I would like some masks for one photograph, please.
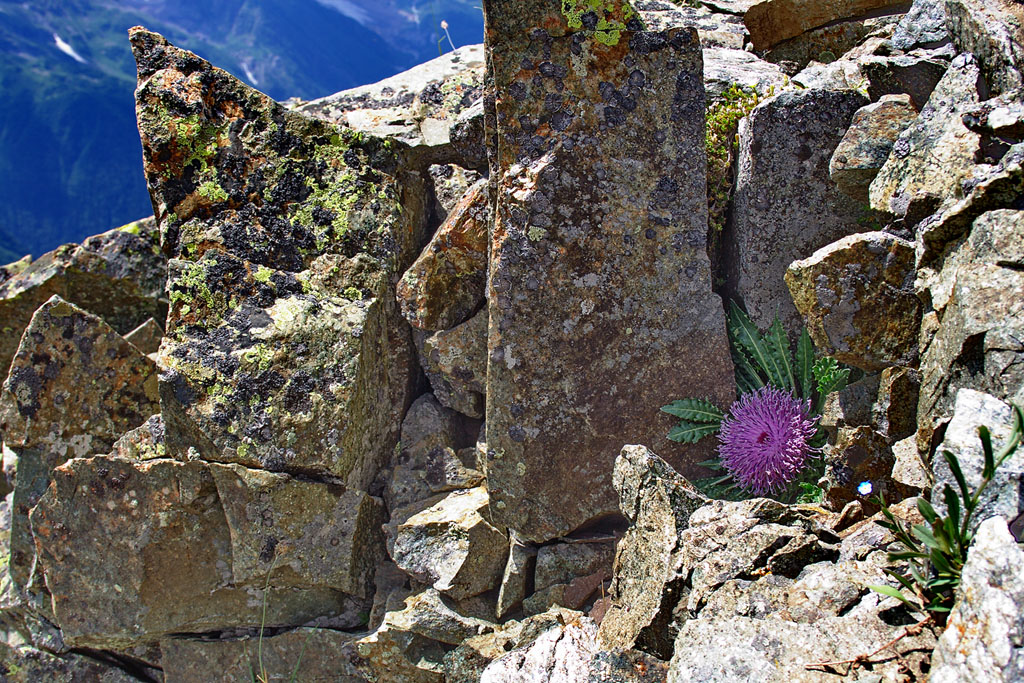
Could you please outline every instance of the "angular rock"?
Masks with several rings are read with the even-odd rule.
[[[949,414],[958,388],[965,387],[986,392],[1000,399],[1024,405],[1024,347],[1021,343],[1024,333],[1024,256],[1020,246],[1024,230],[1024,212],[1001,210],[985,213],[975,221],[969,235],[945,259],[929,290],[933,307],[942,314],[938,328],[921,356],[921,384],[917,421],[930,432],[939,420]]]
[[[735,15],[716,12],[702,4],[679,4],[666,0],[639,0],[633,3],[646,29],[650,31],[662,31],[680,27],[693,27],[697,29],[702,45],[706,48],[728,48],[742,50],[747,36],[747,32],[741,18]]]
[[[721,304],[712,292],[706,242],[707,211],[703,133],[704,100],[699,42],[692,28],[657,33],[570,26],[559,2],[495,0],[485,8],[485,22],[494,70],[498,148],[492,150],[497,203],[490,255],[487,411],[488,483],[495,523],[518,530],[526,540],[543,542],[616,510],[610,479],[614,456],[623,441],[650,441],[682,468],[706,457],[711,446],[679,447],[664,440],[671,423],[650,410],[681,395],[700,394],[723,406],[731,402],[733,389]],[[635,26],[629,5],[615,2],[614,21]]]
[[[206,462],[159,459],[141,461],[112,456],[74,459],[53,471],[54,483],[31,513],[32,530],[48,588],[53,597],[53,611],[69,647],[123,648],[175,633],[297,625],[322,616],[334,617],[341,628],[358,625],[358,613],[369,605],[346,594],[345,589],[365,587],[367,579],[352,581],[338,575],[338,587],[310,575],[320,556],[337,559],[340,549],[325,536],[321,547],[309,531],[269,527],[281,520],[274,509],[275,492],[252,508],[261,521],[248,521],[242,512],[223,503],[221,497],[251,495],[251,482],[227,492],[218,490],[218,480],[235,471],[227,467],[216,478]],[[372,510],[343,510],[324,531],[333,530],[359,539],[360,534],[373,533],[366,515],[381,514]],[[319,499],[306,515],[326,521],[325,512],[345,507],[348,499],[342,487],[322,486]],[[275,495],[309,496],[311,483],[287,482]],[[255,471],[253,478],[275,476]],[[357,563],[359,556],[343,561]],[[317,533],[322,525],[313,521]]]
[[[449,329],[465,321],[478,310],[483,301],[487,264],[487,228],[489,220],[489,202],[486,179],[475,183],[454,208],[415,263],[407,270],[398,284],[396,292],[401,312],[414,327],[432,331]]]
[[[23,272],[29,267],[32,262],[31,255],[27,255],[16,261],[0,267],[0,286],[9,280]]]
[[[895,460],[892,472],[892,477],[895,482],[910,489],[924,490],[931,487],[931,478],[929,470],[925,464],[918,449],[917,440],[913,435],[893,444],[892,449]]]
[[[421,505],[392,512],[392,541],[389,546],[392,558],[401,569],[414,578],[457,600],[477,595],[500,585],[508,551],[508,541],[505,534],[491,524],[487,491],[483,486],[432,499]]]
[[[705,86],[709,102],[719,97],[733,85],[739,85],[748,90],[753,89],[760,93],[767,93],[775,89],[781,90],[786,85],[787,77],[780,67],[743,50],[719,48],[703,48]]]
[[[937,47],[947,43],[952,39],[947,26],[948,19],[946,11],[945,0],[914,0],[913,5],[900,21],[891,39],[891,46],[900,51],[908,52],[916,48],[928,48]]]
[[[475,487],[482,483],[483,475],[473,468],[475,462],[463,463],[456,452],[472,442],[472,437],[467,431],[466,421],[453,411],[444,407],[429,393],[413,402],[403,423],[400,444],[389,484],[384,493],[388,508],[393,511],[448,491]]]
[[[866,104],[866,98],[854,91],[788,91],[757,106],[740,129],[737,178],[733,206],[734,223],[731,251],[725,256],[734,286],[734,294],[741,298],[755,323],[766,330],[777,313],[791,334],[803,325],[783,280],[787,267],[795,258],[804,258],[830,243],[861,230],[857,222],[862,207],[839,190],[829,179],[827,165],[857,109]]]
[[[851,235],[820,249],[808,258],[793,262],[785,273],[786,284],[816,346],[839,361],[872,372],[891,365],[910,366],[916,362],[921,315],[921,304],[914,291],[915,267],[915,251],[912,243],[883,231]]]
[[[986,81],[993,95],[999,95],[1024,85],[1024,10],[1014,0],[947,0],[948,28],[959,51],[970,52],[977,58]]]
[[[885,95],[877,102],[859,109],[854,115],[849,128],[831,158],[829,168],[830,176],[840,189],[854,199],[867,203],[869,186],[888,157],[894,142],[903,131],[918,115],[908,95]]]
[[[483,101],[481,97],[457,116],[449,131],[449,136],[454,152],[459,164],[463,167],[481,172],[486,172],[488,168],[487,159]]]
[[[998,453],[1008,437],[1012,427],[1012,414],[1009,406],[993,396],[969,389],[961,389],[957,392],[951,421],[947,425],[943,440],[937,449],[931,463],[934,480],[933,490],[941,494],[946,484],[959,491],[957,484],[942,453],[948,451],[957,457],[969,490],[973,493],[981,483],[984,459],[978,428],[984,426],[990,430],[993,450]],[[1018,447],[1017,452],[996,471],[994,478],[983,493],[971,522],[972,529],[976,529],[986,519],[997,515],[1012,521],[1024,512],[1024,449]],[[938,514],[945,514],[946,507],[941,495],[933,495],[933,504]]]
[[[10,561],[12,583],[20,590],[35,593],[41,590],[34,567],[36,554],[27,515],[51,483],[51,470],[68,459],[109,450],[115,440],[159,410],[156,365],[112,329],[106,322],[54,295],[33,316],[15,356],[0,399],[0,426],[6,447],[17,455]]]
[[[384,683],[395,681],[414,683],[440,683],[444,680],[444,655],[454,646],[472,637],[487,633],[496,628],[494,624],[481,620],[463,616],[451,608],[437,591],[429,589],[406,599],[403,610],[387,612],[383,624],[373,633],[356,641],[360,669],[369,680]]]
[[[881,372],[878,395],[872,410],[872,423],[875,429],[883,434],[891,441],[901,440],[914,434],[917,429],[917,406],[919,401],[920,375],[915,369],[891,367]]]
[[[150,318],[141,325],[125,335],[125,339],[134,345],[143,353],[147,355],[158,351],[163,335],[163,331],[159,324],[152,318]]]
[[[0,284],[0,373],[5,379],[11,359],[17,350],[24,330],[36,310],[55,294],[102,318],[119,333],[127,334],[152,316],[162,320],[166,314],[163,291],[166,277],[166,260],[159,250],[159,233],[151,217],[90,238],[81,245],[65,245],[9,272],[18,271]]]
[[[831,393],[826,397],[819,424],[834,436],[837,427],[850,426],[854,427],[872,423],[872,409],[879,392],[879,375],[867,375],[859,380],[847,384],[843,389]]]
[[[535,587],[538,591],[556,584],[568,584],[578,577],[587,577],[597,573],[603,573],[610,577],[616,549],[614,539],[603,541],[594,538],[592,542],[558,543],[541,547],[538,552],[535,576]]]
[[[428,173],[432,182],[434,199],[433,208],[435,222],[435,227],[440,227],[471,188],[482,179],[481,173],[467,169],[455,164],[436,164],[429,167]]]
[[[488,311],[484,308],[469,320],[452,329],[435,333],[431,335],[414,335],[421,364],[440,403],[470,417],[483,419],[484,413],[486,384]]]
[[[125,458],[137,460],[149,460],[166,457],[165,432],[163,421],[161,415],[154,415],[137,428],[127,432],[112,445],[111,454]]]
[[[961,182],[969,173],[974,163],[974,156],[979,146],[979,136],[964,127],[961,117],[966,108],[978,102],[977,86],[979,75],[978,65],[970,55],[963,55],[955,59],[933,92],[919,116],[897,139],[887,160],[870,186],[870,208],[903,217],[908,225],[913,225],[936,210],[942,201],[962,197]]]
[[[252,680],[265,673],[266,680],[287,680],[295,674],[296,680],[313,681],[334,681],[338,683],[361,683],[366,680],[351,662],[356,655],[353,636],[343,632],[325,629],[301,628],[277,635],[252,636],[237,640],[192,640],[171,638],[160,641],[163,673],[166,681],[188,681],[208,679],[214,675],[221,680]]]
[[[538,548],[523,542],[514,531],[510,529],[509,538],[509,553],[500,588],[495,616],[500,620],[520,606],[530,590],[530,586],[535,571]]]
[[[687,569],[680,565],[680,544],[692,514],[708,501],[662,459],[642,446],[625,446],[616,461],[614,484],[620,498],[621,511],[632,524],[617,547],[611,590],[612,602],[601,623],[600,636],[604,649],[627,649],[637,646],[649,652],[664,653],[671,650],[672,639],[666,634],[673,618],[672,610],[684,596],[680,593]]]
[[[158,35],[136,27],[130,34],[139,72],[137,110],[148,183],[171,261],[168,290],[172,305],[161,355],[161,397],[169,453],[182,457],[192,447],[206,460],[338,478],[353,488],[366,488],[393,449],[412,383],[412,350],[407,331],[397,315],[392,284],[420,244],[424,211],[411,176],[399,187],[395,177],[399,145],[291,112],[194,55],[174,47]]]
[[[542,634],[526,647],[511,652],[496,660],[486,667],[480,677],[480,683],[525,683],[533,681],[563,681],[567,683],[584,683],[591,679],[591,660],[599,650],[596,634],[598,626],[588,617],[580,617],[576,621],[555,627]]]
[[[295,109],[304,114],[335,123],[378,137],[389,137],[407,144],[420,165],[456,161],[450,148],[449,130],[461,112],[469,108],[481,96],[484,71],[484,49],[482,45],[468,45],[377,83],[358,87],[298,105]]]
[[[7,683],[34,683],[40,681],[87,681],[99,683],[133,683],[141,679],[114,665],[104,663],[91,657],[75,654],[55,654],[25,646],[13,645],[4,637],[0,642],[0,678]]]
[[[835,60],[837,56],[845,56],[851,50],[862,44],[870,36],[890,34],[898,18],[889,16],[863,18],[858,20],[842,21],[816,28],[784,41],[774,46],[762,55],[766,60],[784,67],[790,72],[802,69],[814,61],[828,63]]]
[[[854,18],[872,11],[900,4],[897,0],[765,0],[751,6],[744,15],[744,22],[749,32],[755,51],[766,50],[787,39],[792,38],[813,29],[844,19]]]
[[[1024,647],[1020,638],[1024,625],[1024,554],[1007,528],[1005,518],[995,517],[987,520],[979,528],[963,568],[957,600],[946,629],[939,638],[933,658],[929,680],[938,683],[953,683],[970,680],[983,680],[1001,683],[1019,680],[1024,667]]]
[[[871,56],[860,61],[860,67],[867,84],[868,94],[874,101],[887,94],[908,94],[915,108],[920,111],[925,107],[935,89],[950,66],[950,61],[955,55],[950,47],[937,50],[916,50],[906,55],[880,56]]]
[[[835,444],[827,446],[824,456],[827,464],[825,474],[819,485],[824,489],[826,498],[834,509],[841,509],[850,501],[860,501],[862,505],[876,496],[884,495],[887,500],[901,500],[905,492],[891,477],[895,462],[895,458],[888,440],[869,426],[840,427]],[[872,505],[873,511],[878,509]]]

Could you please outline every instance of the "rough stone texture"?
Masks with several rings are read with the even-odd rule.
[[[484,418],[486,381],[488,312],[485,308],[467,321],[452,329],[428,335],[414,334],[421,365],[429,380],[435,395],[440,403],[470,417]]]
[[[891,365],[911,366],[917,359],[922,304],[915,294],[915,249],[912,243],[885,232],[870,232],[847,236],[819,250],[809,257],[792,263],[785,273],[785,282],[817,348],[841,362],[873,372]]]
[[[919,401],[920,381],[920,373],[915,370],[907,368],[889,367],[881,372],[877,398],[872,409],[871,422],[875,429],[886,436],[891,441],[901,440],[914,434],[917,429],[917,406]]]
[[[400,187],[393,176],[399,145],[291,112],[194,55],[174,47],[159,36],[137,27],[130,34],[139,72],[137,111],[149,187],[171,261],[168,290],[172,305],[161,355],[161,398],[169,453],[182,456],[192,447],[205,459],[281,471],[334,476],[354,488],[366,488],[393,448],[412,382],[412,342],[395,309],[393,282],[420,245],[424,199],[407,173]]]
[[[388,508],[393,511],[448,491],[479,486],[484,476],[474,468],[475,462],[463,463],[457,452],[473,442],[472,435],[467,432],[467,421],[453,411],[443,406],[429,393],[413,402],[403,423],[399,450],[396,457],[390,482],[384,493]]]
[[[369,680],[384,683],[399,681],[411,683],[442,683],[444,679],[444,655],[455,646],[470,638],[488,633],[497,627],[493,624],[483,620],[464,616],[455,611],[436,590],[429,589],[406,599],[402,610],[388,611],[382,625],[373,633],[357,641],[356,646],[360,658],[359,667]]]
[[[967,387],[989,393],[1000,399],[1024,405],[1024,308],[1024,251],[1020,247],[1024,233],[1024,212],[1001,210],[986,213],[975,221],[969,236],[951,250],[929,290],[932,304],[940,316],[938,328],[922,354],[920,399],[918,407],[919,423],[928,430],[949,413],[958,388]]]
[[[910,489],[916,489],[920,491],[931,487],[931,478],[929,470],[925,464],[918,449],[916,437],[912,435],[893,444],[892,449],[895,460],[892,471],[892,477],[895,482]]]
[[[869,426],[840,427],[835,444],[828,445],[825,450],[826,470],[823,479],[819,484],[825,491],[826,498],[833,508],[838,510],[851,501],[858,500],[863,505],[870,505],[865,501],[878,495],[884,495],[887,500],[901,500],[905,492],[891,477],[895,462],[895,458],[889,441]],[[870,493],[866,496],[857,489],[865,481],[871,485]]]
[[[6,378],[11,359],[17,350],[24,330],[36,310],[54,294],[102,318],[119,333],[126,334],[153,316],[162,319],[166,314],[163,291],[166,277],[166,260],[159,251],[159,233],[151,217],[90,238],[81,245],[68,244],[48,253],[31,263],[19,262],[7,271],[9,276],[0,286],[0,376]]]
[[[459,164],[466,168],[485,173],[488,167],[483,101],[480,97],[470,106],[459,113],[449,131],[449,135],[453,150]]]
[[[724,238],[733,251],[728,257],[735,294],[742,299],[755,324],[766,330],[777,313],[788,331],[798,330],[802,323],[783,279],[787,267],[794,259],[808,257],[818,249],[861,229],[856,222],[863,207],[840,191],[829,178],[828,163],[856,112],[867,100],[855,91],[806,90],[786,92],[757,106],[740,130],[737,178],[733,206],[732,239]]]
[[[143,353],[148,355],[157,352],[163,336],[163,330],[154,318],[150,318],[133,330],[125,335],[125,339],[134,345]]]
[[[879,101],[859,109],[854,115],[849,128],[831,158],[829,168],[830,176],[840,189],[853,198],[866,204],[869,200],[868,189],[872,181],[888,157],[894,142],[903,131],[918,115],[908,95],[885,95]]]
[[[434,194],[433,209],[434,219],[433,232],[445,222],[450,214],[473,186],[482,179],[481,173],[467,169],[455,164],[433,164],[428,169]]]
[[[971,680],[982,680],[1001,683],[1021,680],[1024,674],[1024,553],[1008,530],[1006,520],[1000,517],[987,519],[980,527],[964,566],[956,604],[945,631],[940,637],[933,656],[930,680],[934,683],[954,683]]]
[[[36,554],[27,515],[51,483],[51,469],[71,458],[109,450],[122,433],[138,426],[159,409],[155,364],[113,330],[106,322],[55,295],[35,312],[11,364],[11,371],[0,396],[0,426],[6,447],[17,455],[11,546],[11,579],[18,590],[36,594],[42,590],[35,567]]]
[[[580,617],[575,621],[553,628],[542,634],[526,647],[511,652],[488,665],[480,677],[480,683],[528,683],[536,681],[563,681],[567,683],[586,683],[590,678],[591,671],[590,662],[599,649],[596,636],[597,625],[588,617]]]
[[[468,45],[377,83],[354,88],[295,106],[299,112],[376,136],[393,138],[409,145],[413,154],[424,164],[462,160],[454,158],[450,146],[450,129],[461,112],[471,107],[481,95],[484,72],[484,45]]]
[[[538,550],[535,577],[535,587],[538,591],[556,584],[568,584],[578,577],[585,577],[600,572],[606,573],[610,578],[616,549],[614,538],[604,542],[596,539],[592,542],[558,543],[542,547]]]
[[[979,136],[966,128],[961,118],[966,108],[978,102],[977,84],[980,70],[971,55],[961,55],[955,59],[936,87],[919,116],[897,139],[889,157],[870,186],[870,202],[873,209],[903,217],[910,226],[936,210],[942,201],[963,196],[961,182],[970,172],[979,143]]]
[[[934,50],[915,50],[911,54],[901,55],[868,57],[860,61],[860,68],[867,85],[868,94],[874,101],[887,94],[908,94],[915,108],[920,111],[925,107],[938,84],[950,66],[950,62],[955,56],[951,47]]]
[[[637,645],[648,651],[661,653],[667,658],[673,640],[666,632],[672,619],[672,610],[683,596],[680,592],[687,568],[681,566],[680,545],[692,513],[708,501],[665,462],[643,446],[625,446],[616,461],[614,483],[620,499],[620,509],[632,525],[618,545],[614,566],[614,576],[610,591],[613,600],[601,623],[600,637],[604,647],[627,649]]]
[[[55,654],[30,647],[13,645],[5,638],[0,638],[0,678],[6,683],[36,683],[40,681],[61,681],[99,683],[136,683],[138,678],[117,667],[89,657],[75,654]]]
[[[702,4],[687,5],[674,3],[668,0],[637,0],[633,4],[647,31],[661,31],[681,27],[693,27],[697,29],[702,45],[706,48],[729,48],[742,50],[747,37],[747,32],[741,18],[735,15],[716,12]]]
[[[744,50],[720,48],[705,48],[703,51],[705,87],[709,103],[719,97],[734,84],[763,93],[767,93],[774,89],[780,90],[786,85],[787,77],[780,67],[758,58],[757,56]]]
[[[502,619],[520,606],[530,591],[530,586],[534,576],[538,548],[523,542],[513,529],[509,531],[509,552],[501,584],[497,602],[496,617]]]
[[[862,90],[867,80],[863,72],[862,63],[846,59],[840,59],[829,63],[813,62],[793,76],[792,81],[798,87],[815,90]]]
[[[765,0],[751,6],[744,15],[744,22],[749,32],[755,51],[763,51],[787,39],[792,38],[808,31],[843,19],[854,18],[872,11],[900,4],[897,0]]]
[[[359,503],[341,487],[321,487],[311,500],[312,483],[289,481],[265,482],[270,473],[252,472],[238,485],[237,468],[224,467],[216,477],[203,461],[182,462],[164,459],[141,461],[113,456],[74,459],[54,470],[54,483],[30,514],[32,528],[56,617],[69,647],[118,648],[176,633],[296,625],[324,615],[335,618],[337,626],[352,628],[369,604],[346,595],[345,590],[365,590],[368,578],[354,576],[363,559],[338,557],[352,540],[358,541],[379,529],[380,509],[371,502]],[[288,533],[271,525],[281,522],[278,506],[291,495],[311,507],[298,511],[292,501]],[[338,563],[330,577],[314,576],[318,562]],[[247,509],[239,509],[249,496],[259,497],[260,488],[268,496]],[[221,502],[228,497],[239,497],[236,507]],[[259,523],[246,518],[250,512],[259,515]],[[292,526],[316,528],[315,533]],[[266,597],[266,619],[261,608]],[[332,537],[342,542],[333,547]]]
[[[973,492],[981,482],[984,462],[982,448],[977,429],[981,426],[987,426],[991,432],[993,449],[997,453],[1009,436],[1012,425],[1010,406],[990,395],[969,389],[961,389],[957,392],[951,420],[946,428],[943,440],[937,449],[931,463],[934,477],[934,491],[941,492],[947,483],[956,491],[960,490],[945,460],[940,454],[944,451],[949,451],[958,458],[969,489]],[[994,478],[983,493],[978,507],[972,518],[972,526],[975,530],[984,520],[997,515],[1013,521],[1024,511],[1024,449],[1018,447],[1017,452],[996,471]],[[944,514],[946,505],[940,495],[935,495],[932,502],[937,512]]]
[[[937,47],[949,42],[952,39],[947,27],[947,18],[945,0],[914,0],[913,5],[900,21],[891,39],[892,48],[908,52],[916,48],[928,48]]]
[[[29,267],[32,262],[31,255],[27,255],[16,261],[12,262],[0,267],[0,285],[2,285],[12,278],[23,272]]]
[[[865,425],[872,421],[872,409],[879,390],[879,375],[867,375],[862,378],[846,385],[843,389],[831,393],[826,397],[822,410],[822,415],[818,424],[826,429],[833,437],[837,427]]]
[[[1015,0],[946,0],[945,6],[948,17],[948,28],[958,49],[975,55],[980,63],[983,75],[993,95],[999,95],[1024,85],[1024,9]]]
[[[488,482],[495,522],[519,530],[527,540],[546,541],[616,509],[610,478],[614,456],[624,441],[648,441],[681,467],[705,459],[712,446],[680,447],[665,440],[671,421],[649,409],[682,395],[700,394],[725,407],[734,395],[722,308],[711,287],[706,241],[707,212],[703,134],[704,99],[699,45],[694,31],[604,33],[569,29],[558,2],[497,0],[485,4],[485,25],[494,68],[498,145],[493,151],[497,205],[492,235],[488,298],[490,315],[487,399]]]
[[[487,180],[480,180],[471,188],[453,209],[420,256],[405,273],[395,289],[402,315],[415,327],[433,331],[449,329],[465,321],[478,310],[483,301],[487,264],[487,228],[489,220]]]
[[[784,66],[790,71],[802,69],[814,61],[828,63],[862,44],[869,35],[873,36],[890,33],[897,19],[891,16],[884,16],[848,21],[842,21],[811,30],[775,45],[763,55],[766,60]]]
[[[355,652],[353,635],[326,629],[300,628],[280,634],[249,637],[238,640],[203,640],[165,639],[160,642],[164,678],[168,683],[207,680],[240,681],[251,680],[265,672],[267,681],[290,680],[293,673],[297,673],[295,680],[316,682],[359,683],[366,680],[352,662]]]
[[[436,497],[418,505],[392,512],[391,532],[393,539],[389,546],[392,558],[400,568],[418,581],[430,585],[456,600],[477,595],[500,585],[508,551],[508,541],[505,535],[489,523],[488,494],[484,486],[473,489],[454,492],[442,497]]]

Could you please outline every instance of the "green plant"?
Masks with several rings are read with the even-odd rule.
[[[753,396],[762,402],[771,402],[761,389],[771,387],[803,402],[807,419],[815,421],[820,414],[828,394],[844,388],[849,376],[849,369],[840,367],[835,359],[828,357],[817,358],[810,336],[805,329],[800,333],[794,353],[780,320],[776,317],[766,333],[762,333],[748,316],[735,302],[731,302],[727,320],[727,330],[735,371],[738,401],[730,408],[730,413],[748,409]],[[688,398],[663,406],[662,411],[680,418],[680,422],[667,434],[670,440],[685,443],[695,443],[706,436],[719,433],[723,424],[730,416],[705,399]],[[713,498],[738,499],[748,494],[737,483],[734,470],[718,458],[701,463],[711,469],[730,472],[695,481],[696,486]],[[820,467],[808,467],[792,480],[779,497],[788,502],[820,502],[823,493],[815,484],[820,474]],[[824,444],[827,435],[818,425],[810,439],[799,439],[799,444],[814,452]],[[776,395],[774,405],[780,403]]]
[[[924,497],[917,500],[917,507],[926,523],[907,526],[896,517],[882,497],[876,499],[886,520],[876,522],[893,532],[903,549],[887,554],[891,561],[908,561],[907,575],[890,568],[884,572],[897,581],[901,588],[882,585],[868,585],[875,592],[899,599],[913,611],[931,613],[940,619],[951,610],[974,534],[971,526],[972,518],[978,507],[983,493],[994,478],[996,470],[1011,457],[1021,443],[1024,432],[1024,414],[1015,404],[1012,408],[1013,422],[1011,433],[1003,447],[997,454],[993,452],[990,430],[984,426],[977,428],[984,459],[981,482],[972,493],[969,489],[958,458],[949,451],[941,452],[957,484],[958,491],[947,483],[943,487],[942,494],[948,513],[941,517]]]
[[[279,557],[278,548],[275,548],[273,559],[267,573],[262,597],[261,620],[257,648],[257,656],[258,672],[254,670],[253,663],[246,647],[246,655],[249,660],[250,676],[251,683],[269,683],[272,679],[265,666],[263,654],[263,645],[266,622],[268,600],[271,576]],[[289,683],[295,683],[298,679],[298,674],[312,631],[310,631],[303,642],[299,655],[288,679]]]
[[[734,182],[733,163],[738,147],[737,131],[740,120],[749,114],[762,98],[756,90],[746,88],[734,83],[706,108],[707,193],[709,216],[709,230],[711,238],[716,244],[724,227],[727,210]]]

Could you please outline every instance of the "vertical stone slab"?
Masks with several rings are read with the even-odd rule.
[[[689,28],[646,33],[628,2],[608,2],[596,12],[583,2],[493,0],[484,4],[486,37],[494,84],[497,144],[491,151],[496,208],[491,237],[487,401],[488,483],[493,521],[518,530],[525,539],[544,542],[597,517],[618,511],[610,474],[622,444],[641,441],[669,454],[677,468],[706,458],[714,444],[686,449],[664,441],[672,421],[657,410],[674,398],[698,394],[726,407],[734,393],[721,301],[712,291],[707,245],[702,58],[696,32]]]

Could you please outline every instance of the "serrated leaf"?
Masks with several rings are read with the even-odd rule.
[[[796,364],[796,374],[799,380],[802,393],[800,397],[811,400],[814,387],[813,365],[815,361],[815,354],[813,344],[808,331],[804,327],[798,341],[795,360]]]
[[[742,350],[733,348],[732,356],[734,367],[734,373],[737,385],[738,393],[740,395],[753,392],[764,386],[765,382],[756,372],[746,355]]]
[[[708,400],[691,398],[674,401],[670,404],[662,407],[661,411],[671,414],[685,421],[704,423],[720,423],[724,416],[723,412]]]
[[[728,323],[730,330],[740,347],[749,354],[754,364],[768,377],[769,381],[773,383],[778,375],[772,371],[775,365],[765,341],[759,330],[749,317],[735,302],[731,302]]]
[[[670,440],[682,443],[695,443],[704,437],[719,432],[720,424],[696,423],[692,423],[683,421],[668,433],[667,438]]]
[[[818,398],[816,406],[816,412],[820,413],[828,394],[845,388],[850,372],[849,368],[840,368],[838,362],[833,358],[827,356],[816,361],[812,369],[813,374],[817,383]]]
[[[778,375],[776,387],[795,393],[797,390],[793,366],[792,355],[790,350],[788,337],[778,316],[776,316],[766,335],[768,343],[770,357],[773,358],[775,371]]]

